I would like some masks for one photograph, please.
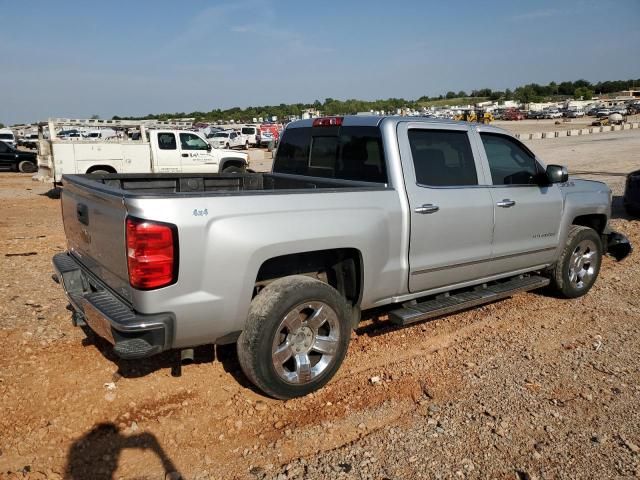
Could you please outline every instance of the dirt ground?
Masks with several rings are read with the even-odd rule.
[[[0,272],[0,406],[0,478],[146,479],[313,478],[383,479],[454,478],[554,479],[559,478],[636,478],[640,476],[640,251],[620,263],[605,258],[598,282],[586,297],[573,301],[561,300],[536,292],[406,328],[391,327],[383,311],[366,313],[360,327],[354,332],[345,364],[327,387],[309,397],[283,402],[269,399],[252,389],[241,373],[233,347],[200,349],[195,363],[184,366],[179,377],[174,354],[167,354],[138,363],[117,360],[104,342],[72,326],[63,290],[51,280],[50,257],[66,248],[58,200],[47,195],[48,186],[31,181],[29,175],[0,173]],[[623,173],[640,167],[640,131],[635,130],[593,136],[562,139],[532,145],[547,163],[567,163],[572,171],[610,172],[593,176],[611,183],[617,196],[621,195]],[[640,221],[624,216],[617,197],[612,226],[640,246]]]

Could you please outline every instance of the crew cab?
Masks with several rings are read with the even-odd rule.
[[[632,250],[627,239],[607,227],[611,212],[611,191],[605,183],[569,178],[565,167],[544,164],[527,147],[505,131],[492,126],[421,118],[348,116],[319,118],[290,123],[285,129],[270,173],[228,174],[64,175],[61,199],[68,251],[53,257],[54,272],[75,310],[74,323],[85,324],[113,344],[116,354],[133,360],[171,349],[187,350],[197,345],[236,343],[240,364],[248,379],[268,395],[282,399],[304,395],[323,386],[336,372],[346,354],[352,329],[358,325],[362,310],[385,306],[391,322],[402,326],[510,296],[517,292],[549,286],[554,294],[572,299],[586,294],[596,281],[605,252],[621,260]]]
[[[144,140],[125,140],[115,141],[111,138],[103,142],[99,139],[63,140],[55,138],[51,140],[41,140],[38,159],[38,178],[45,181],[60,182],[64,174],[107,173],[199,173],[240,172],[246,169],[248,158],[247,154],[223,149],[213,150],[200,133],[177,130],[149,130],[144,136]]]

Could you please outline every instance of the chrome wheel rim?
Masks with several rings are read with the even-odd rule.
[[[340,337],[339,323],[336,312],[327,304],[317,301],[303,303],[293,308],[285,315],[276,332],[272,346],[272,362],[275,370],[281,379],[290,384],[305,384],[312,381],[325,372],[334,361],[338,348]]]
[[[589,285],[595,275],[597,264],[599,260],[597,246],[592,240],[582,240],[575,248],[571,256],[570,261],[568,274],[570,283],[577,289],[582,289]]]

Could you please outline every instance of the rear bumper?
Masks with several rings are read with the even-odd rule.
[[[151,356],[171,348],[175,319],[171,312],[149,315],[137,313],[112,293],[97,279],[91,275],[68,253],[54,255],[52,262],[55,273],[54,279],[61,284],[69,301],[75,310],[74,321],[77,325],[86,324],[97,334],[114,345],[114,352],[123,359],[137,359]]]
[[[627,237],[620,233],[613,231],[607,231],[604,235],[605,239],[606,253],[612,256],[619,261],[627,257],[631,253],[633,249]]]

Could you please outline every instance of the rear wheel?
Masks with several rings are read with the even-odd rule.
[[[93,174],[97,174],[104,175],[112,173],[112,172],[102,169],[96,169],[88,172],[86,173]]]
[[[332,287],[318,280],[304,276],[296,275],[277,280],[265,287],[252,301],[246,325],[237,342],[238,358],[245,374],[253,384],[272,397],[286,399],[306,395],[324,386],[334,375],[345,357],[350,336],[348,307],[344,298]]]
[[[551,272],[552,288],[560,295],[566,298],[575,298],[585,295],[591,288],[595,282],[602,262],[603,250],[600,237],[596,231],[588,227],[571,225],[566,245],[557,263]]]
[[[34,162],[26,160],[25,161],[21,161],[18,165],[18,170],[22,173],[35,173],[37,170],[37,166]]]

